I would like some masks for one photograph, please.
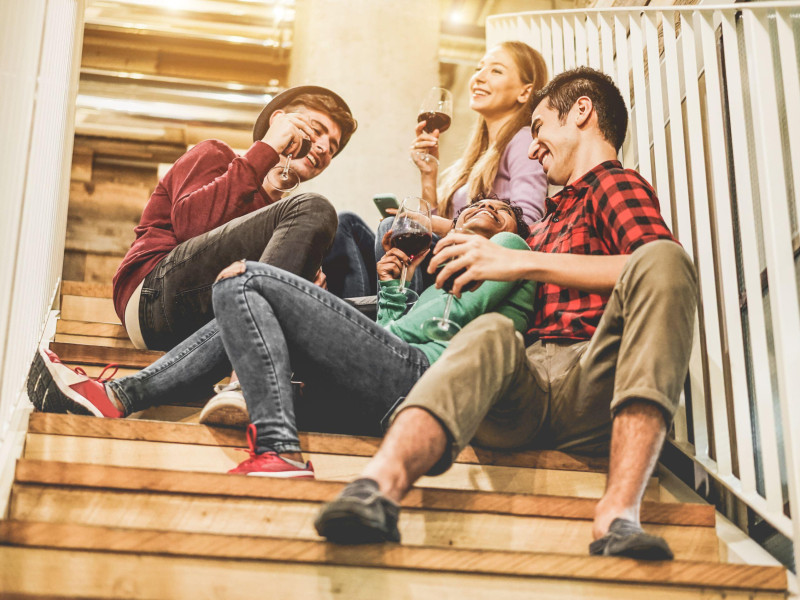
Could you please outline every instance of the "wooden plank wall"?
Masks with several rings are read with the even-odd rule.
[[[162,144],[77,136],[75,140],[70,187],[70,196],[63,273],[64,280],[109,284],[122,258],[134,239],[134,228],[138,223],[143,209],[157,183],[157,172],[159,163],[173,163],[185,150],[185,146],[178,144]]]

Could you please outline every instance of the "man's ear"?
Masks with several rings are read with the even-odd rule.
[[[594,111],[593,102],[588,96],[580,96],[577,100],[573,108],[575,114],[576,124],[578,127],[582,127],[586,125]]]
[[[286,114],[284,113],[286,112],[281,109],[277,109],[270,115],[269,122],[270,127],[277,115],[282,114]]]

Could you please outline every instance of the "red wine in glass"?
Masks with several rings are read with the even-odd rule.
[[[418,115],[418,122],[425,121],[424,132],[431,133],[438,129],[441,134],[450,127],[451,121],[451,117],[447,114],[440,112],[432,112],[423,112]]]
[[[398,230],[391,235],[390,240],[390,244],[405,253],[411,260],[420,253],[429,247],[432,240],[432,236],[430,232],[423,231],[403,230]]]

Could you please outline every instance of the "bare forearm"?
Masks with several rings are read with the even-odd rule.
[[[436,178],[426,177],[424,174],[421,179],[421,188],[422,196],[429,204],[434,209],[437,205],[438,200],[436,184]]]
[[[607,294],[612,291],[630,255],[585,255],[564,253],[520,252],[515,261],[515,270],[521,279],[528,279],[540,282],[555,284],[561,287],[580,290],[585,292]]]

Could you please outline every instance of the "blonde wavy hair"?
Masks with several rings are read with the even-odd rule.
[[[456,190],[467,183],[467,198],[474,198],[491,193],[502,155],[511,139],[521,128],[529,125],[533,109],[533,100],[536,92],[546,84],[548,79],[546,63],[540,53],[525,43],[517,41],[506,41],[497,46],[507,51],[511,55],[523,84],[532,84],[532,89],[528,101],[520,105],[513,117],[501,129],[494,144],[489,145],[487,124],[483,117],[479,116],[467,146],[460,159],[442,173],[438,196],[437,209],[438,214],[448,218],[452,216],[452,198]]]

